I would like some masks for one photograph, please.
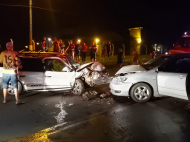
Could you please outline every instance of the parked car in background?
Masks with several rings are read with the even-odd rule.
[[[18,92],[20,93],[24,91],[71,91],[73,94],[80,95],[84,92],[87,86],[93,87],[98,81],[98,84],[107,82],[105,80],[107,79],[109,74],[106,71],[104,66],[98,62],[92,62],[81,65],[77,63],[73,60],[67,55],[58,53],[38,52],[20,52],[19,56],[21,60],[22,69],[19,70],[18,77]],[[9,83],[8,92],[10,94],[14,94],[14,90]],[[2,67],[0,67],[0,78],[2,78]]]
[[[190,53],[180,53],[182,54],[177,54],[165,55],[161,56],[149,61],[142,65],[131,65],[122,67],[115,75],[113,79],[110,84],[111,93],[116,96],[125,96],[130,97],[136,102],[146,102],[154,96],[155,97],[159,97],[164,95],[178,98],[188,100],[188,94],[190,94]]]

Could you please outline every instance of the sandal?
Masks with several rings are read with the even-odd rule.
[[[18,101],[17,103],[17,100],[15,104],[18,105],[25,104],[25,102],[22,102]]]

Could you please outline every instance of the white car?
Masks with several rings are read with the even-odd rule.
[[[20,93],[24,91],[72,91],[73,94],[80,95],[84,92],[86,87],[88,86],[92,87],[96,84],[102,84],[106,83],[109,74],[106,71],[104,66],[98,62],[92,62],[81,65],[81,66],[73,60],[67,55],[58,53],[38,52],[23,52],[19,54],[23,68],[19,70],[18,75],[18,92]],[[8,89],[8,93],[12,95],[14,94],[14,90],[9,83]],[[2,71],[3,67],[0,67],[0,83],[1,85]]]
[[[189,75],[190,69],[190,54],[188,53],[182,53],[180,54],[164,55],[149,61],[142,65],[130,65],[122,67],[115,75],[109,86],[111,90],[111,93],[116,96],[126,96],[130,97],[136,102],[144,102],[148,101],[151,97],[159,97],[163,95],[165,96],[169,96],[178,98],[188,100],[188,96],[190,93],[190,79]]]

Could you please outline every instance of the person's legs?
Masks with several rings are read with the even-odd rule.
[[[18,89],[14,89],[15,96],[16,102],[19,102],[19,98]]]
[[[74,51],[72,51],[72,56],[74,61],[74,53],[75,55]]]
[[[8,90],[8,86],[11,76],[10,78],[10,74],[3,74],[2,81],[2,85],[4,98],[3,103],[6,103],[6,99],[8,91],[7,88]]]
[[[84,61],[86,64],[86,52],[84,52]]]
[[[107,52],[108,58],[109,60],[109,54],[110,56],[109,52],[110,53],[109,49]]]
[[[16,104],[22,104],[25,102],[21,102],[19,99],[18,88],[18,82],[17,75],[16,74],[12,74],[11,77],[11,84],[14,89],[15,96]]]
[[[3,103],[6,103],[6,99],[7,93],[8,92],[7,89],[3,89],[3,93],[4,97]]]

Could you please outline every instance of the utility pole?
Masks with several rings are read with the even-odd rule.
[[[32,41],[32,0],[29,0],[29,50],[33,51],[31,50],[33,50]]]

